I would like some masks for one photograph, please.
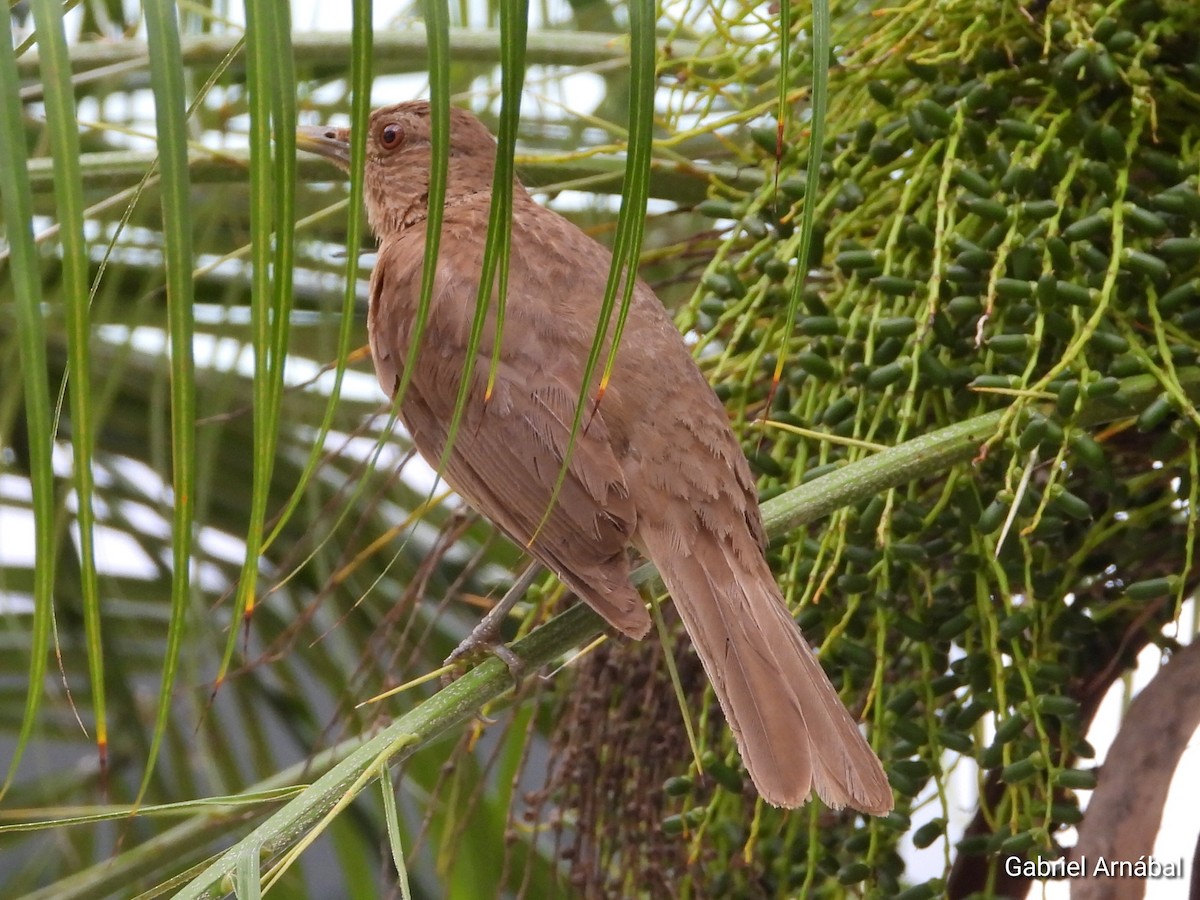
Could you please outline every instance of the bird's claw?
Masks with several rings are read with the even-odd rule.
[[[515,683],[520,684],[525,674],[526,664],[519,656],[502,642],[497,629],[485,620],[478,625],[451,653],[444,661],[443,666],[450,667],[468,657],[486,653],[494,656],[502,661],[508,669]],[[444,687],[453,680],[451,674],[447,673],[442,678]]]
[[[523,660],[503,643],[500,633],[501,624],[517,602],[527,591],[542,571],[541,566],[535,563],[528,567],[506,593],[499,603],[494,606],[445,660],[443,665],[451,666],[464,657],[481,653],[489,653],[500,659],[508,668],[515,683],[519,685],[525,674],[526,666]],[[451,677],[448,672],[443,678],[443,685],[449,684]]]

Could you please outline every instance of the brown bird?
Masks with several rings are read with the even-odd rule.
[[[611,262],[610,252],[559,215],[538,205],[518,181],[515,185],[508,299],[493,394],[484,398],[497,322],[493,312],[480,345],[463,421],[442,475],[457,492],[557,575],[615,628],[634,639],[645,636],[651,623],[643,600],[629,582],[631,545],[654,562],[675,602],[760,795],[775,806],[798,807],[813,789],[830,806],[884,815],[894,803],[883,769],[795,624],[763,556],[764,536],[752,475],[721,405],[653,291],[639,279],[608,385],[600,392],[598,370],[589,386],[587,409],[557,501],[543,522],[567,447]],[[451,109],[448,183],[431,310],[399,413],[419,452],[435,466],[441,458],[464,366],[485,246],[496,142],[473,114]],[[425,101],[380,108],[370,116],[364,196],[368,219],[380,245],[369,288],[369,336],[377,376],[384,391],[394,396],[404,370],[421,289],[431,157],[431,112]],[[338,127],[301,128],[297,144],[349,169],[349,131]]]

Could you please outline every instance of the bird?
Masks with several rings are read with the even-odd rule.
[[[497,139],[473,113],[455,106],[449,109],[449,159],[436,271],[425,329],[413,359],[408,358],[422,288],[433,143],[431,106],[418,99],[376,109],[369,117],[362,197],[379,248],[369,284],[368,335],[374,366],[382,390],[392,398],[408,373],[398,412],[416,448],[458,494],[546,567],[613,628],[632,639],[644,638],[652,625],[645,602],[630,582],[631,548],[655,564],[699,656],[752,781],[762,799],[775,807],[798,808],[815,792],[828,807],[884,816],[894,801],[884,769],[796,624],[768,565],[754,479],[728,417],[663,305],[645,282],[637,278],[607,384],[598,365],[584,391],[584,370],[599,322],[612,256],[606,247],[542,204],[514,177],[509,270],[503,327],[492,304],[476,351],[463,418],[443,465],[443,454],[467,360],[489,217]],[[297,146],[350,171],[350,130],[342,127],[306,126],[297,131]],[[578,398],[585,397],[585,414],[568,457]],[[610,323],[603,352],[614,339]]]

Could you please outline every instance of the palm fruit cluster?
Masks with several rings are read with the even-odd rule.
[[[762,189],[718,187],[700,211],[734,221],[686,315],[720,394],[747,424],[745,446],[767,497],[888,447],[994,409],[1006,413],[973,462],[866,500],[819,525],[772,542],[771,558],[806,630],[853,710],[861,708],[899,798],[897,811],[881,821],[803,813],[806,825],[775,832],[761,822],[758,843],[770,895],[833,896],[868,885],[881,896],[923,897],[999,891],[1001,859],[1012,854],[1055,855],[1064,829],[1082,819],[1076,792],[1096,783],[1086,731],[1101,696],[1147,643],[1171,646],[1161,627],[1179,615],[1195,550],[1197,366],[1200,350],[1200,5],[1187,2],[985,4],[961,1],[856,13],[838,34],[815,202],[817,230],[808,260],[796,261],[811,123],[796,111],[779,146],[773,121],[751,130]],[[944,847],[952,865],[939,878],[915,884],[898,849],[905,834],[916,848]],[[724,802],[719,780],[674,783],[673,813]],[[955,766],[982,796],[974,820],[949,827],[956,806],[977,801],[948,775]],[[721,875],[729,896],[756,896],[746,872]],[[801,303],[788,339],[789,299],[802,274]],[[729,847],[742,848],[750,835],[730,825]],[[1088,415],[1104,402],[1123,415]],[[781,353],[785,354],[780,384],[771,382]]]

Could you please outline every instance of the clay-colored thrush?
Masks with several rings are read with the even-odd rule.
[[[812,789],[829,805],[883,815],[894,803],[884,772],[790,615],[763,555],[764,537],[753,479],[722,405],[703,377],[667,313],[648,286],[638,280],[610,379],[597,404],[599,368],[589,388],[589,403],[557,501],[542,524],[564,457],[610,266],[610,252],[559,215],[538,205],[518,182],[515,186],[510,271],[496,382],[484,400],[495,331],[494,309],[480,345],[464,419],[442,475],[455,490],[558,576],[615,628],[634,639],[644,637],[651,624],[644,602],[629,581],[631,544],[654,562],[669,590],[718,697],[753,782],[767,802],[791,808],[803,804]],[[451,110],[448,182],[433,298],[423,340],[399,412],[418,450],[435,466],[440,459],[462,377],[487,228],[496,142],[485,126],[470,113]],[[369,289],[368,333],[380,387],[393,396],[405,365],[421,287],[431,155],[430,107],[424,102],[409,102],[375,111],[370,118],[364,193],[368,218],[380,245]],[[349,168],[349,133],[345,128],[301,128],[298,145]]]

